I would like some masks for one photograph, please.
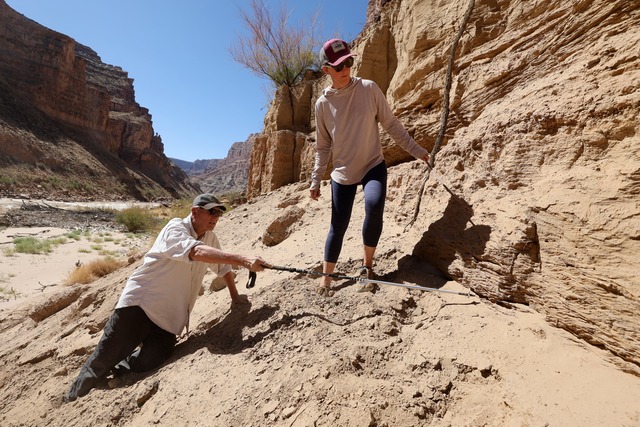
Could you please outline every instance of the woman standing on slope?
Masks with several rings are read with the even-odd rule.
[[[320,182],[326,170],[331,154],[334,168],[331,174],[332,204],[331,226],[325,243],[323,272],[329,274],[333,273],[349,223],[358,185],[363,185],[365,204],[365,217],[362,230],[364,250],[363,265],[359,274],[368,278],[373,278],[373,258],[382,230],[387,181],[387,171],[378,129],[379,122],[395,142],[411,155],[426,162],[429,158],[427,150],[416,143],[392,112],[382,92],[374,81],[350,76],[355,57],[344,40],[332,39],[324,43],[319,55],[323,71],[330,76],[333,85],[325,89],[315,104],[316,122],[316,155],[310,190],[311,199],[317,200],[320,195]],[[321,295],[330,296],[334,293],[330,288],[331,278],[323,275],[318,291]],[[358,291],[372,291],[376,288],[369,282]]]

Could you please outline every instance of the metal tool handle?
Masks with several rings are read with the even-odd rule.
[[[265,268],[276,270],[292,272],[317,276],[325,276],[335,278],[341,280],[350,280],[362,283],[370,283],[394,286],[424,291],[446,293],[470,297],[474,296],[469,292],[461,292],[436,288],[427,287],[415,285],[410,285],[402,283],[398,283],[360,277],[349,276],[340,274],[316,272],[316,271],[290,267],[273,265],[271,266],[265,266]]]

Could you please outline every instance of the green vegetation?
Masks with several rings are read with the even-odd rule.
[[[268,4],[265,0],[252,0],[251,5],[251,12],[241,11],[241,16],[247,30],[247,36],[240,35],[236,43],[231,49],[231,54],[234,60],[248,68],[259,76],[269,78],[276,87],[285,86],[291,88],[301,80],[306,70],[318,65],[318,60],[315,51],[316,46],[320,45],[317,35],[316,17],[312,18],[309,23],[301,22],[299,26],[291,26],[289,21],[290,13],[282,3],[277,17],[272,17]]]
[[[75,178],[55,175],[49,175],[42,183],[48,190],[69,190],[75,192],[90,193],[95,191],[95,186],[92,182]]]
[[[169,206],[163,206],[150,210],[156,220],[155,226],[149,230],[149,234],[157,234],[172,218],[183,218],[189,215],[191,207],[192,201],[193,200],[181,199],[171,203]]]
[[[111,255],[114,253],[104,249],[103,244],[112,242],[117,245],[122,244],[124,240],[137,238],[135,233],[126,233],[126,239],[116,239],[108,232],[100,232],[94,237],[89,230],[73,230],[63,236],[45,239],[40,239],[33,237],[18,237],[13,240],[13,247],[9,248],[3,248],[2,250],[5,256],[12,256],[18,253],[27,254],[48,254],[52,252],[56,246],[67,243],[70,240],[80,241],[83,237],[90,242],[92,242],[91,249],[77,249],[82,253],[88,253],[95,251],[105,255]],[[159,221],[154,216],[154,222]]]
[[[189,215],[191,211],[192,204],[192,200],[182,199],[176,201],[172,203],[166,215],[170,218],[183,218]]]
[[[228,212],[235,206],[241,205],[247,202],[247,195],[243,192],[229,192],[221,195],[220,200],[224,201],[226,207]]]
[[[101,256],[108,257],[117,257],[118,255],[118,253],[114,251],[111,251],[106,249],[103,249],[98,251],[98,252]]]
[[[85,192],[90,193],[95,191],[95,187],[92,183],[87,181],[74,179],[70,179],[65,186],[66,188],[71,190]]]
[[[48,188],[59,189],[63,187],[61,179],[58,176],[54,175],[50,175],[47,180]]]
[[[163,206],[151,210],[150,213],[156,220],[155,226],[147,231],[151,234],[157,234],[172,218],[184,218],[190,214],[192,205],[192,199],[181,199],[173,202],[168,206]],[[245,196],[241,193],[227,193],[217,197],[225,206],[228,212],[233,209],[233,205],[240,199],[242,200]]]
[[[142,232],[148,232],[152,231],[158,222],[158,218],[152,214],[149,210],[138,207],[132,207],[117,213],[115,218],[117,223],[124,225],[128,231],[137,233]]]
[[[0,184],[3,185],[10,185],[14,183],[15,181],[12,177],[1,175],[0,176]]]
[[[66,237],[70,239],[72,239],[78,241],[81,239],[81,231],[79,230],[74,230],[66,234]]]
[[[90,195],[103,194],[106,198],[108,194],[116,195],[126,195],[128,191],[126,185],[113,176],[108,176],[102,171],[91,170],[89,174],[84,167],[73,167],[67,164],[48,165],[41,161],[31,165],[8,165],[0,168],[0,188],[12,188],[13,192],[18,193],[23,191],[28,192],[35,188],[40,188],[54,195],[60,195],[70,193],[77,195]]]
[[[67,239],[66,237],[60,237],[48,239],[39,239],[32,237],[19,237],[14,239],[13,243],[14,245],[13,251],[9,250],[4,252],[6,255],[10,255],[14,253],[37,254],[47,254],[51,252],[55,246],[66,243]]]

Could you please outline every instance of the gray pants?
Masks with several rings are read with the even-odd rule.
[[[84,364],[66,396],[64,401],[72,401],[87,394],[97,383],[102,378],[121,361],[125,361],[133,372],[143,372],[156,368],[169,358],[174,348],[176,341],[176,336],[162,329],[152,322],[141,308],[137,306],[116,309],[109,320],[104,329],[103,334],[94,351]],[[141,344],[140,352],[135,351]]]

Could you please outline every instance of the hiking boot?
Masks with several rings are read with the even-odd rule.
[[[123,360],[120,362],[115,366],[110,371],[114,378],[118,378],[122,376],[131,372],[131,368],[127,361]]]
[[[93,376],[93,372],[89,369],[83,367],[78,377],[75,379],[66,395],[63,397],[63,401],[67,403],[75,401],[77,398],[82,397],[89,393],[90,390],[95,387],[99,379]]]

